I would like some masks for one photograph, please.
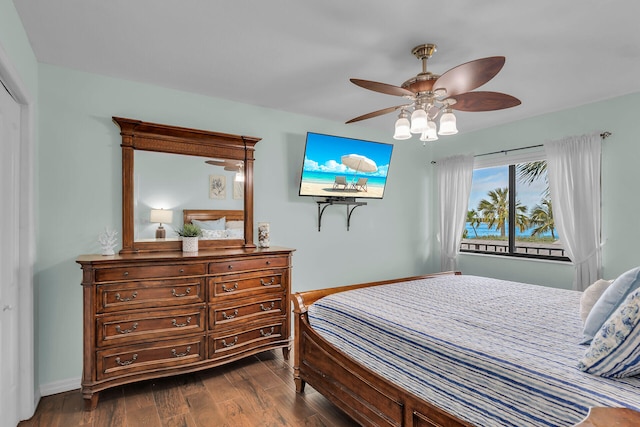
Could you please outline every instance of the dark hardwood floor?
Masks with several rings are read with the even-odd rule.
[[[295,393],[291,361],[284,361],[281,351],[269,351],[228,365],[195,373],[147,381],[114,388],[101,393],[98,406],[94,411],[88,412],[83,410],[84,403],[80,391],[76,390],[42,398],[32,419],[20,423],[19,427],[45,426],[50,427],[88,426],[102,427],[106,426],[219,427],[268,426],[314,426],[349,427],[358,425],[307,384],[304,394]]]

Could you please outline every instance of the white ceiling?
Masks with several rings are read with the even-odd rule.
[[[348,81],[352,77],[398,85],[421,71],[421,64],[410,52],[416,44],[437,43],[438,51],[429,62],[429,70],[438,74],[467,61],[495,55],[506,56],[506,65],[494,79],[480,89],[508,93],[522,100],[522,106],[500,111],[457,114],[460,132],[475,130],[545,113],[640,91],[640,2],[629,0],[542,0],[534,1],[494,0],[406,0],[402,1],[362,0],[240,0],[232,1],[210,0],[13,0],[39,62],[106,75],[342,122],[365,113],[402,103],[403,99],[362,89]],[[396,116],[389,114],[349,126],[371,126],[391,132]]]

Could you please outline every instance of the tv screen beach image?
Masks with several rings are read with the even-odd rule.
[[[333,197],[383,198],[392,151],[394,145],[308,132],[307,137],[299,195],[304,196]]]

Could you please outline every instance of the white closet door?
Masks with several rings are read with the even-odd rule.
[[[19,369],[18,306],[19,236],[19,202],[20,126],[20,107],[1,84],[0,87],[0,415],[0,427],[10,427],[18,425],[18,375]]]

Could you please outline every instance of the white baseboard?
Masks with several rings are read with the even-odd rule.
[[[40,393],[40,396],[47,396],[72,390],[79,389],[81,384],[81,377],[76,377],[78,378],[73,378],[40,385],[39,389]]]

